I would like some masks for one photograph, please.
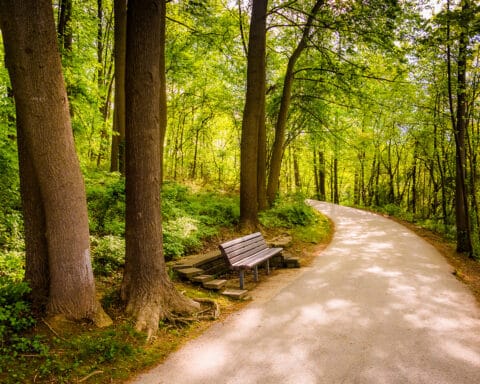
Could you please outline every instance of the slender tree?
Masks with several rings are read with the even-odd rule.
[[[467,60],[468,38],[468,32],[470,20],[470,2],[467,0],[462,0],[461,5],[461,22],[458,40],[457,75],[456,90],[456,111],[454,106],[453,95],[451,59],[450,23],[447,19],[447,49],[448,83],[449,101],[451,113],[452,125],[455,139],[456,159],[455,196],[455,210],[457,237],[457,251],[471,254],[472,248],[466,177],[466,132],[467,124],[466,105],[467,101],[466,94],[467,90],[466,77]],[[448,2],[448,7],[447,12],[450,13],[450,2]]]
[[[112,140],[110,168],[111,172],[118,171],[125,175],[125,71],[126,49],[126,32],[127,10],[127,0],[114,0],[114,54],[115,68],[114,77],[115,83],[114,106],[114,122]]]
[[[59,6],[58,14],[57,31],[59,43],[62,52],[70,52],[72,48],[73,35],[70,23],[71,23],[72,4],[72,0],[61,0]]]
[[[308,40],[310,36],[314,21],[317,14],[325,2],[324,0],[317,0],[311,10],[308,16],[307,21],[303,28],[302,35],[299,42],[288,61],[287,67],[284,78],[281,101],[275,128],[275,137],[272,149],[270,162],[268,182],[266,191],[268,203],[272,205],[277,195],[278,191],[282,160],[285,148],[285,143],[287,120],[291,99],[295,65],[303,52],[307,47]]]
[[[10,75],[15,101],[19,135],[19,147],[21,163],[22,191],[32,188],[23,198],[27,237],[27,264],[27,277],[46,294],[45,277],[37,274],[48,272],[48,285],[47,310],[50,315],[61,314],[74,319],[91,318],[101,325],[109,323],[96,299],[94,281],[90,258],[89,235],[85,189],[74,144],[65,85],[63,80],[52,6],[49,0],[1,0],[0,5],[0,23],[4,40],[7,67]],[[30,233],[36,230],[42,234],[36,235]],[[46,260],[49,266],[43,265]]]

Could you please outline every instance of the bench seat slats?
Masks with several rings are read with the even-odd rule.
[[[235,252],[228,252],[227,250],[228,257],[232,263],[254,254],[258,253],[269,248],[260,245],[260,246],[246,248],[234,251]]]
[[[248,269],[253,267],[256,265],[260,264],[275,255],[279,253],[284,249],[281,248],[267,248],[256,254],[249,256],[244,259],[237,262],[232,262],[232,269]]]

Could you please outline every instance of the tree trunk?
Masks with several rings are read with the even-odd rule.
[[[115,19],[114,36],[115,77],[114,116],[114,133],[112,137],[111,164],[111,171],[119,171],[125,175],[125,67],[126,45],[126,24],[127,0],[114,0],[114,15]]]
[[[333,203],[338,204],[339,204],[339,197],[338,178],[338,159],[336,155],[335,154],[333,161]]]
[[[414,155],[412,167],[412,176],[411,197],[411,209],[414,216],[417,212],[417,164],[416,145],[418,144],[415,144]]]
[[[314,147],[313,152],[313,170],[314,174],[315,190],[316,199],[320,201],[320,192],[319,173],[319,168],[316,149]]]
[[[195,180],[197,175],[197,162],[198,152],[199,140],[200,128],[196,128],[195,131],[194,147],[194,151],[192,165],[190,174],[190,178],[191,180]]]
[[[165,52],[166,42],[166,0],[160,1],[160,30],[159,43],[160,47],[159,58],[159,108],[160,112],[159,121],[160,136],[158,144],[160,148],[160,182],[162,187],[164,176],[164,143],[166,135],[167,125],[167,92]]]
[[[58,49],[52,5],[48,0],[0,0],[0,19],[4,40],[7,64],[13,88],[18,119],[22,133],[20,149],[27,151],[37,179],[46,225],[36,229],[45,233],[48,254],[49,292],[47,310],[50,315],[61,314],[74,319],[89,318],[101,322],[103,313],[96,300],[93,273],[90,260],[89,235],[85,189],[78,159],[75,150],[67,99]],[[39,218],[27,218],[26,222],[38,223]]]
[[[289,59],[284,79],[282,94],[279,111],[275,128],[275,136],[271,155],[267,188],[267,199],[269,204],[272,205],[278,193],[278,188],[282,161],[285,148],[285,140],[287,119],[291,98],[295,64],[303,51],[307,47],[307,43],[315,16],[323,5],[324,0],[317,0],[310,13],[303,30],[301,39],[296,48]]]
[[[325,168],[326,170],[325,163],[325,157],[323,152],[319,152],[319,186],[320,200],[324,201],[325,199],[326,201],[326,186],[325,188],[326,183],[326,179]]]
[[[59,42],[62,52],[70,52],[72,48],[72,43],[73,37],[70,23],[71,21],[72,4],[72,0],[60,0],[59,9],[57,28],[57,33]]]
[[[457,97],[456,114],[454,113],[452,83],[451,74],[452,74],[451,65],[450,42],[448,41],[447,49],[448,83],[450,110],[451,108],[452,125],[455,137],[456,159],[455,207],[456,217],[457,241],[457,251],[472,254],[472,249],[467,191],[465,165],[465,148],[466,114],[466,76],[468,37],[466,29],[468,28],[468,22],[462,24],[459,39],[457,70]],[[469,0],[462,0],[462,15],[466,15],[469,11]],[[449,24],[447,26],[447,34],[450,34]],[[447,36],[447,41],[451,37]]]
[[[257,188],[258,210],[262,211],[268,208],[267,196],[266,192],[267,174],[267,139],[265,121],[265,92],[263,95],[263,99],[261,102],[263,110],[261,113],[262,119],[261,117],[259,123],[258,146],[257,173]]]
[[[249,35],[246,100],[243,115],[241,145],[240,188],[240,224],[243,229],[251,231],[256,229],[258,225],[258,160],[260,127],[265,124],[265,84],[266,80],[265,65],[266,37],[266,17],[268,0],[258,0],[253,3]]]
[[[300,170],[296,153],[296,149],[292,148],[293,165],[294,171],[294,180],[295,188],[297,192],[300,192],[302,187],[300,174]]]
[[[162,134],[160,126],[161,114],[166,114],[166,110],[160,110],[161,88],[162,83],[160,73],[165,70],[161,60],[163,22],[165,24],[165,2],[161,0],[141,0],[129,3],[127,14],[126,98],[126,258],[124,278],[122,288],[122,297],[127,303],[126,312],[135,318],[137,330],[146,331],[149,338],[155,333],[161,319],[168,317],[171,312],[189,312],[193,310],[193,304],[177,292],[167,274],[162,246],[161,199],[161,180]]]
[[[23,216],[24,220],[25,250],[26,257],[25,266],[25,279],[29,284],[31,291],[30,295],[32,300],[33,308],[43,311],[48,301],[49,291],[48,243],[45,236],[46,230],[45,214],[42,202],[41,194],[34,166],[29,154],[22,125],[22,115],[17,115],[17,140],[19,160],[19,166],[20,182]]]

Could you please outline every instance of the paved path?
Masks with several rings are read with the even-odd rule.
[[[163,364],[136,379],[135,384],[212,384],[235,383],[275,384],[346,383],[385,384],[395,383],[430,384],[480,384],[480,310],[473,297],[452,274],[452,270],[434,248],[401,225],[377,215],[324,203],[310,202],[332,219],[337,227],[334,237],[328,248],[315,260],[314,264],[267,301],[254,302],[222,323],[217,323],[204,334],[174,354]]]

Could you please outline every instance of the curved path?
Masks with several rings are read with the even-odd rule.
[[[136,379],[135,384],[161,384],[286,383],[299,384],[320,383],[331,384],[344,383],[387,384],[391,383],[466,384],[480,383],[480,308],[466,288],[453,277],[451,268],[433,247],[401,225],[380,216],[358,210],[312,201],[312,205],[332,219],[336,227],[334,238],[326,250],[294,280],[280,290],[268,301],[255,301],[222,323],[217,323],[200,337],[169,357],[163,364]]]

